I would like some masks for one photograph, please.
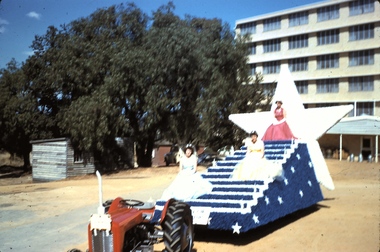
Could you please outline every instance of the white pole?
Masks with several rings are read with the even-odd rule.
[[[375,151],[375,162],[378,163],[378,156],[379,152],[378,145],[378,136],[377,134],[375,139],[377,140],[375,140],[376,144]]]
[[[340,147],[339,160],[342,161],[342,134],[340,134]]]
[[[105,213],[105,209],[103,205],[102,190],[102,180],[101,175],[97,169],[96,174],[96,175],[98,179],[98,190],[99,200],[99,204],[97,213],[100,215],[104,214]]]

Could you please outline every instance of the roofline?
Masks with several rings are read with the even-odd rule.
[[[341,119],[340,122],[347,122],[354,121],[367,120],[376,121],[380,121],[380,117],[378,116],[362,115],[360,116],[350,117],[346,117]]]
[[[314,3],[291,8],[269,13],[250,17],[242,19],[236,20],[235,23],[235,28],[240,24],[247,23],[274,17],[278,16],[285,15],[297,12],[304,11],[308,10],[332,5],[341,3],[350,2],[354,0],[325,0],[327,1],[322,1]]]
[[[62,138],[57,138],[49,139],[33,140],[29,142],[32,144],[39,143],[50,142],[65,141],[69,140],[69,139],[64,137]]]

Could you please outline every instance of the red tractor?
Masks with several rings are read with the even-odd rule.
[[[164,241],[165,247],[164,251],[171,252],[190,252],[193,246],[194,232],[192,213],[188,204],[174,200],[167,201],[164,207],[158,222],[152,221],[155,210],[155,204],[148,202],[147,203],[137,200],[117,198],[103,203],[102,196],[102,186],[100,173],[96,172],[99,184],[99,205],[97,213],[92,215],[88,227],[88,240],[89,252],[153,252],[153,245]]]

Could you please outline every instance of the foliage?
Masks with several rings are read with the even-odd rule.
[[[78,149],[94,153],[98,161],[108,168],[114,168],[117,161],[117,137],[127,137],[135,139],[139,166],[151,166],[151,154],[156,140],[164,139],[177,143],[191,142],[195,144],[204,143],[216,149],[227,144],[238,144],[242,133],[229,121],[228,116],[233,113],[249,112],[262,109],[269,97],[260,84],[262,80],[259,74],[252,80],[247,64],[247,47],[244,38],[236,38],[229,26],[218,19],[206,19],[187,16],[183,19],[175,15],[173,2],[159,8],[150,18],[133,4],[120,5],[98,10],[88,17],[75,20],[59,28],[49,27],[44,35],[36,36],[31,46],[35,53],[20,67],[12,60],[7,69],[1,69],[0,84],[0,111],[1,147],[11,150],[13,145],[30,147],[29,141],[33,139],[68,136]]]

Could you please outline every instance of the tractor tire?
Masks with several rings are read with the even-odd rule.
[[[168,252],[191,252],[193,247],[194,237],[194,233],[193,218],[191,212],[190,206],[183,202],[173,201],[169,206],[167,212],[164,223],[163,222],[165,251]]]

